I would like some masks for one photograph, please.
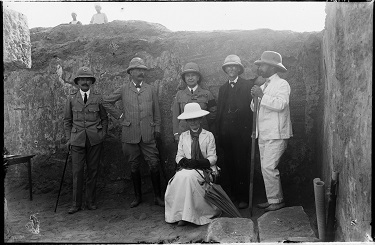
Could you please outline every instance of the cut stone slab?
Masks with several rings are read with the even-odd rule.
[[[275,211],[271,211],[266,213],[258,218],[259,238],[260,242],[281,242],[285,241],[298,242],[315,242],[319,241],[311,227],[307,214],[304,211],[302,206],[295,206],[293,207],[288,207]]]
[[[245,218],[217,218],[212,221],[208,227],[207,232],[206,238],[206,242],[232,243],[244,243],[257,242],[257,234],[255,233],[253,220]]]
[[[3,59],[4,65],[8,70],[14,70],[20,68],[31,68],[31,51],[30,32],[28,27],[27,20],[26,16],[22,14],[7,8],[4,8],[3,17],[3,50],[4,54]]]

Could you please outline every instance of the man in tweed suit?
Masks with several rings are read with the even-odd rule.
[[[104,106],[110,114],[116,118],[122,120],[122,142],[123,152],[127,161],[131,167],[131,176],[134,187],[135,195],[135,200],[131,203],[131,207],[136,207],[142,202],[141,191],[141,179],[139,158],[142,153],[150,168],[152,184],[154,189],[154,203],[160,206],[164,206],[164,202],[161,194],[159,164],[159,153],[156,144],[156,138],[160,137],[160,129],[161,119],[157,95],[152,86],[144,82],[144,72],[148,69],[143,60],[138,57],[134,57],[130,62],[127,72],[130,76],[130,82],[125,84],[108,96],[104,96]],[[123,113],[113,105],[117,100],[122,100],[123,108]]]
[[[73,206],[68,210],[69,214],[73,214],[81,209],[82,201],[82,193],[84,177],[84,165],[86,162],[87,168],[86,191],[86,205],[89,210],[93,210],[97,209],[95,203],[96,185],[101,152],[102,150],[102,143],[107,132],[108,120],[107,113],[102,105],[102,100],[101,95],[96,94],[90,90],[91,85],[96,81],[90,68],[86,67],[81,67],[77,72],[74,82],[79,86],[80,90],[69,95],[65,106],[64,121],[64,127],[67,140],[66,146],[72,153],[73,190]]]

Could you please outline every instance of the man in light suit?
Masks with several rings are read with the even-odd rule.
[[[292,135],[292,127],[290,118],[289,99],[291,91],[290,87],[287,81],[279,77],[277,72],[286,72],[287,70],[282,63],[282,58],[279,53],[272,51],[264,51],[260,60],[255,61],[255,64],[258,65],[258,74],[264,78],[266,78],[266,82],[260,86],[254,85],[251,90],[252,96],[257,96],[259,101],[257,121],[257,133],[260,155],[262,173],[264,181],[267,198],[268,202],[256,205],[260,208],[264,208],[267,211],[272,211],[280,209],[285,206],[281,184],[279,171],[277,168],[281,157],[287,146],[287,141]],[[254,110],[253,100],[251,107]]]
[[[135,194],[135,198],[130,207],[136,207],[142,202],[140,165],[139,158],[142,153],[149,166],[154,193],[154,203],[160,206],[164,206],[164,202],[161,193],[159,166],[160,161],[155,139],[160,137],[160,129],[161,119],[158,98],[156,93],[152,86],[144,82],[144,74],[148,69],[143,60],[138,57],[134,57],[130,62],[129,66],[126,71],[130,76],[130,82],[125,84],[119,88],[110,95],[104,97],[104,106],[110,114],[116,118],[122,120],[122,146],[126,161],[131,165],[131,176],[134,187]],[[117,100],[122,100],[123,108],[123,113],[113,105]]]
[[[95,83],[95,78],[92,71],[87,67],[81,67],[77,72],[74,82],[79,86],[80,90],[69,95],[65,106],[64,121],[64,127],[67,140],[66,146],[72,153],[73,190],[73,206],[68,210],[69,214],[75,213],[81,209],[82,201],[82,194],[84,175],[84,165],[86,162],[87,168],[86,193],[86,205],[89,210],[94,210],[98,208],[95,203],[96,185],[102,147],[102,143],[107,132],[108,122],[108,118],[107,113],[102,105],[102,99],[101,95],[96,94],[90,89],[91,85]]]

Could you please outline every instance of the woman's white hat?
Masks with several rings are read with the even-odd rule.
[[[208,115],[210,112],[201,109],[200,105],[198,103],[192,102],[194,103],[189,103],[185,105],[183,113],[177,117],[179,120],[188,119],[190,119],[202,117]]]

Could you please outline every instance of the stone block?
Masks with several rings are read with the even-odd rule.
[[[27,20],[26,16],[22,14],[12,10],[4,8],[3,17],[3,50],[4,54],[3,59],[5,68],[10,70],[14,70],[18,68],[31,68],[31,53],[30,32],[28,27]]]
[[[251,219],[243,218],[216,218],[208,227],[206,238],[206,242],[232,243],[244,243],[257,242],[257,235],[254,229],[254,224]]]
[[[292,207],[288,207],[275,211],[268,212],[263,215],[258,219],[259,237],[260,242],[281,242],[285,241],[296,242],[314,242],[319,241],[316,237],[312,229],[307,215],[303,210],[302,206],[296,206]]]

